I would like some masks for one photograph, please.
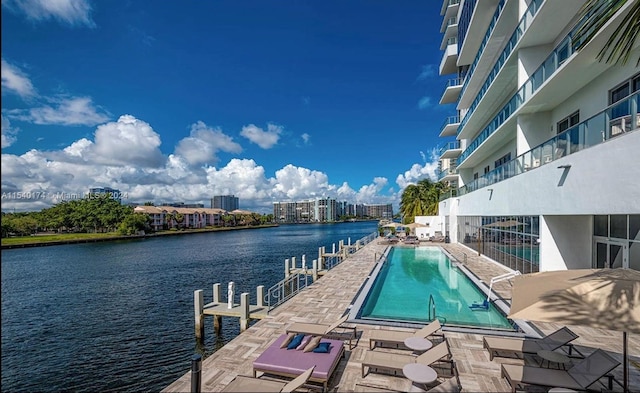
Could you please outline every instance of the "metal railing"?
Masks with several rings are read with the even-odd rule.
[[[313,282],[313,276],[310,274],[311,270],[306,270],[301,273],[299,272],[287,277],[269,288],[264,298],[264,304],[266,304],[268,312],[297,294]],[[343,256],[333,256],[325,260],[325,269],[328,270],[338,265],[344,259]],[[376,231],[357,241],[355,245],[365,245],[376,239],[379,235]],[[349,247],[347,255],[357,252]]]
[[[466,184],[458,189],[458,195],[463,195],[479,189],[499,182],[549,163],[568,155],[602,143],[610,139],[634,130],[640,127],[640,93],[636,93],[616,103],[587,120],[572,127],[482,176]]]
[[[435,301],[431,293],[429,298],[428,313],[428,319],[429,321],[433,321],[436,317],[436,308]],[[433,319],[432,316],[432,310],[433,312]]]
[[[283,303],[298,293],[303,289],[309,285],[312,280],[311,276],[309,274],[301,273],[296,273],[282,280],[270,288],[265,296],[265,303],[267,306],[267,310],[270,311],[277,306]]]

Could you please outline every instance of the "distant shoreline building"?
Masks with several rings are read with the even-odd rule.
[[[306,200],[294,202],[274,202],[273,207],[273,214],[275,222],[280,223],[308,223],[335,222],[344,217],[348,217],[378,219],[386,218],[391,219],[393,216],[393,209],[391,204],[369,205],[360,204],[356,205],[345,202],[339,202],[331,198],[320,198],[313,200]]]
[[[121,203],[123,195],[119,189],[115,189],[108,187],[95,187],[89,189],[88,196],[98,196],[107,195],[111,198]]]
[[[222,209],[230,212],[239,209],[239,198],[232,195],[218,195],[211,198],[211,208],[216,209]]]

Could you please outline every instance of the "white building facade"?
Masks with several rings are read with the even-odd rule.
[[[443,0],[441,12],[443,16],[440,75],[453,74],[439,103],[452,107],[439,134],[445,141],[441,150],[438,179],[451,185],[452,192],[441,199],[439,213],[451,242],[458,242],[512,269],[523,272],[602,267],[625,267],[640,270],[640,117],[639,111],[640,71],[635,65],[640,55],[640,42],[636,41],[627,65],[608,64],[595,59],[602,46],[628,15],[633,2],[628,1],[582,50],[576,50],[573,35],[579,23],[578,13],[585,0]]]

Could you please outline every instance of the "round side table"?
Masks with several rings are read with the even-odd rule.
[[[417,353],[422,353],[426,351],[432,347],[433,343],[429,340],[425,338],[414,336],[404,339],[404,345],[411,349]]]
[[[411,363],[403,366],[403,373],[405,377],[415,383],[425,385],[433,383],[437,380],[437,375],[436,371],[432,368],[424,364],[420,363]]]

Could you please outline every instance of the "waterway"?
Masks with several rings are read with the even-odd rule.
[[[328,252],[341,240],[354,242],[376,231],[377,221],[356,223],[292,225],[249,230],[202,233],[136,240],[3,250],[1,259],[2,321],[2,341],[1,384],[3,392],[91,392],[100,391],[125,392],[160,391],[189,370],[191,357],[195,352],[207,356],[239,334],[239,321],[234,318],[224,318],[221,335],[214,335],[212,318],[206,319],[204,344],[198,344],[194,337],[193,292],[199,288],[205,290],[205,302],[210,301],[213,283],[221,283],[224,291],[229,280],[236,282],[236,303],[241,292],[250,292],[251,303],[255,303],[256,287],[263,284],[266,290],[284,277],[284,260],[295,256],[299,262],[304,254],[308,265],[318,257],[318,247],[325,246]]]

